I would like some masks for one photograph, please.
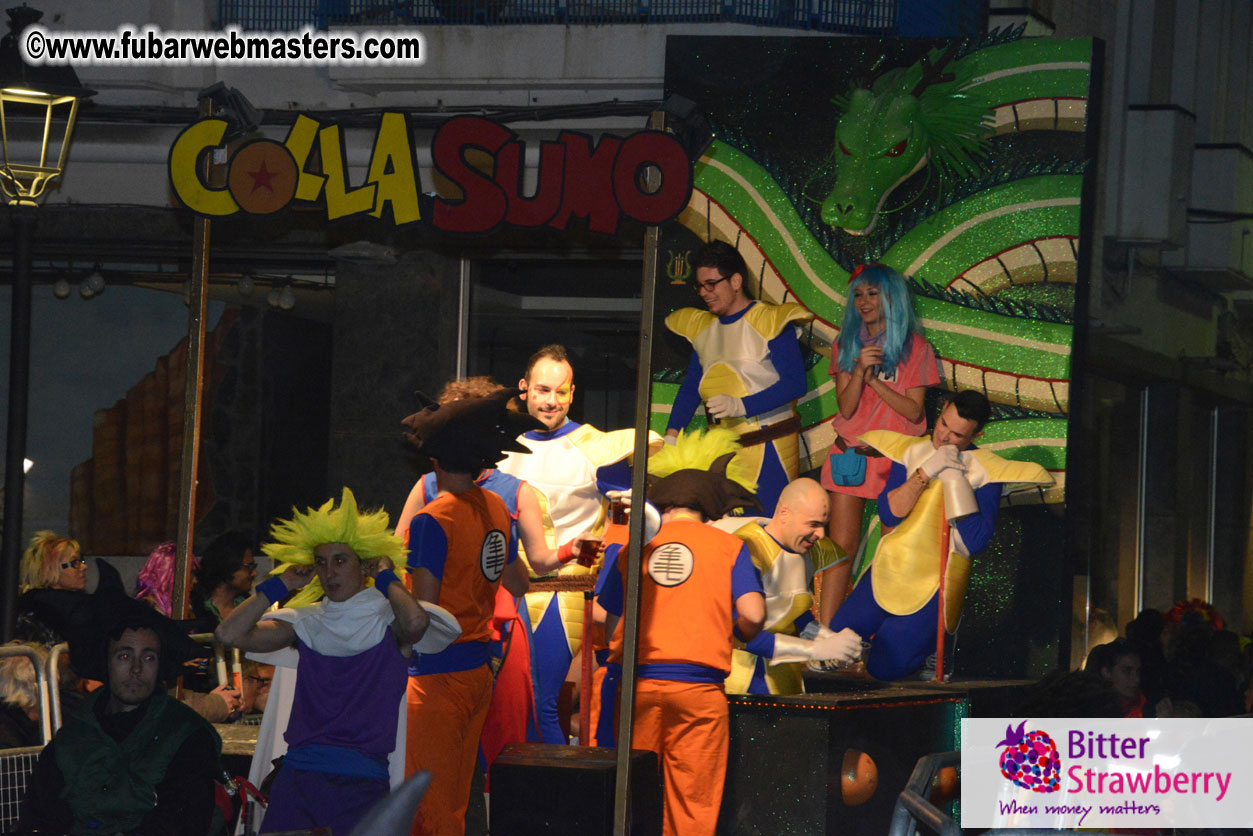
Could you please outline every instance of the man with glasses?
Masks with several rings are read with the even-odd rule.
[[[813,315],[798,303],[775,305],[754,300],[747,289],[748,268],[738,250],[723,241],[711,241],[694,256],[696,290],[707,309],[684,308],[672,312],[665,321],[668,328],[688,340],[694,348],[685,377],[672,408],[665,439],[670,443],[688,426],[702,400],[708,420],[738,432],[743,448],[737,456],[754,473],[758,486],[758,497],[767,515],[772,515],[783,488],[799,475],[799,419],[794,402],[806,392],[805,371],[800,350],[798,325],[809,321]]]

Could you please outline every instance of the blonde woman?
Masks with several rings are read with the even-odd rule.
[[[50,647],[63,641],[66,618],[72,618],[78,596],[86,593],[87,579],[86,564],[78,542],[49,530],[36,532],[23,555],[19,570],[19,592],[16,638],[41,644]]]
[[[36,533],[23,555],[19,574],[20,592],[24,593],[31,589],[46,588],[76,591],[86,591],[86,560],[82,557],[79,543],[72,539],[60,536],[48,529]]]

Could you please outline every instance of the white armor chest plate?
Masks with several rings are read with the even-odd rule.
[[[600,513],[602,498],[596,484],[597,465],[574,445],[568,434],[557,439],[541,441],[520,437],[519,441],[532,450],[532,454],[510,453],[497,466],[501,471],[526,481],[545,497],[549,520],[545,520],[546,535],[549,545],[555,547],[576,537],[594,526]],[[552,529],[547,528],[551,519]]]
[[[723,363],[730,367],[744,384],[748,394],[755,394],[779,381],[779,375],[770,359],[768,341],[748,323],[748,317],[742,317],[731,324],[716,323],[703,330],[692,341],[706,375],[714,364]],[[707,398],[720,392],[707,392],[701,387],[701,395]]]
[[[791,613],[797,595],[809,595],[809,580],[813,573],[806,556],[784,549],[767,535],[755,543],[768,542],[774,553],[770,555],[757,554],[753,543],[749,544],[750,553],[761,574],[766,608],[765,629],[771,629]],[[733,534],[746,525],[754,523],[764,526],[771,519],[760,517],[726,517],[709,523],[715,527]]]

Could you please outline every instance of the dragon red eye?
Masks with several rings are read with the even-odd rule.
[[[885,156],[894,158],[902,155],[907,147],[907,140],[902,140],[892,148],[885,152]]]
[[[846,148],[842,142],[838,142],[838,146],[841,152],[845,155],[851,156],[851,152]]]

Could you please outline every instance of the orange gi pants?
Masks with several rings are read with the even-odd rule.
[[[597,731],[599,724],[601,711],[603,710],[601,695],[602,685],[607,670],[602,664],[594,669],[590,693],[591,697],[590,716],[589,743],[593,746],[601,745],[597,739]]]
[[[661,680],[639,679],[636,686],[632,748],[651,749],[659,754],[664,778],[664,836],[714,836],[722,797],[729,746],[729,723],[727,702],[722,685]]]
[[[464,836],[464,820],[481,732],[491,700],[492,676],[488,665],[467,671],[410,676],[408,686],[407,741],[405,767],[406,778],[425,768],[432,774],[431,784],[417,811],[412,831],[413,836]]]

